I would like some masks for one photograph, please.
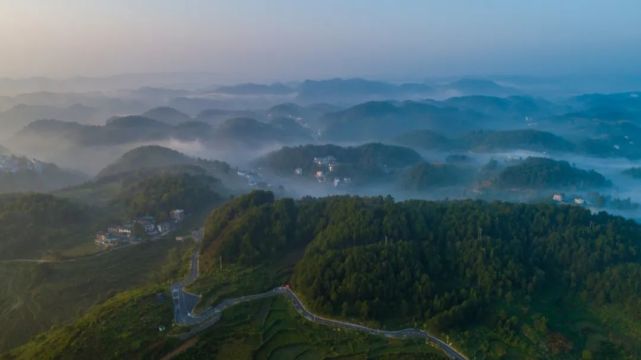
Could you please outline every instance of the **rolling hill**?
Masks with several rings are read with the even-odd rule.
[[[156,107],[145,112],[140,116],[147,118],[153,119],[170,125],[178,125],[192,120],[190,116],[175,109],[171,107]]]
[[[482,122],[483,118],[481,114],[473,112],[426,102],[407,101],[401,102],[378,101],[360,104],[342,111],[326,114],[320,120],[328,124],[322,135],[324,139],[334,141],[370,141],[387,140],[412,130],[427,129],[447,134],[458,134]]]
[[[402,145],[424,150],[458,151],[487,152],[495,152],[521,150],[544,152],[571,152],[578,151],[577,146],[571,142],[561,137],[548,132],[531,129],[518,129],[516,130],[483,130],[470,132],[459,137],[449,138],[430,130],[414,130],[396,137],[392,142]]]
[[[151,145],[136,148],[126,153],[115,162],[104,168],[97,176],[98,179],[126,173],[157,168],[167,168],[177,166],[193,166],[200,167],[217,178],[224,179],[234,174],[229,164],[221,161],[200,159],[192,158],[175,150],[159,146]]]
[[[285,144],[305,142],[311,140],[311,133],[293,120],[281,118],[272,120],[272,122],[262,122],[252,118],[232,118],[224,122],[214,129],[213,139],[214,143],[226,146],[257,147],[262,147],[280,144]]]
[[[586,354],[597,357],[618,358],[634,357],[641,352],[636,333],[628,329],[638,329],[636,315],[627,311],[635,307],[639,288],[637,273],[641,272],[641,250],[635,240],[641,233],[641,227],[636,223],[603,213],[593,214],[583,208],[470,201],[444,202],[409,201],[396,203],[388,198],[331,197],[322,199],[278,200],[266,193],[254,193],[231,202],[213,213],[208,221],[201,259],[204,271],[213,271],[220,255],[230,263],[255,265],[291,253],[300,254],[289,283],[312,309],[328,316],[368,321],[385,326],[399,327],[418,324],[438,334],[445,334],[467,354],[482,354],[488,358],[576,358]]]
[[[584,170],[576,168],[565,161],[558,161],[546,158],[530,157],[523,161],[508,167],[501,171],[497,180],[497,185],[501,187],[512,188],[540,188],[567,189],[584,189],[606,187],[611,186],[611,182],[602,175],[593,170]]]
[[[368,183],[377,182],[390,177],[398,171],[419,162],[422,158],[415,151],[403,147],[373,143],[353,147],[342,147],[334,145],[309,145],[293,147],[284,147],[279,150],[270,153],[257,161],[258,165],[262,167],[267,171],[280,176],[291,177],[313,180],[317,171],[321,171],[325,177],[330,179],[347,177],[358,183]],[[295,169],[300,169],[301,173],[296,176]]]

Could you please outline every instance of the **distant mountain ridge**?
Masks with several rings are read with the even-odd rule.
[[[327,114],[320,120],[327,124],[323,134],[323,139],[335,141],[375,141],[386,140],[412,130],[429,129],[440,132],[452,134],[460,133],[483,121],[483,114],[451,107],[446,107],[428,102],[406,101],[402,102],[382,101],[376,101],[360,104],[342,111]]]
[[[576,145],[561,137],[548,132],[531,129],[516,129],[514,130],[482,130],[470,132],[459,137],[449,138],[430,130],[415,130],[396,137],[392,142],[402,145],[425,150],[462,151],[487,152],[495,152],[517,150],[523,150],[545,152],[570,152],[576,150]]]
[[[243,84],[231,85],[218,87],[214,89],[215,92],[220,93],[238,95],[284,95],[293,93],[296,90],[280,83],[268,84],[270,85],[251,83],[245,83]]]
[[[152,119],[171,125],[178,125],[187,122],[192,121],[192,118],[188,115],[177,110],[171,107],[164,106],[162,107],[157,107],[149,110],[140,115],[143,117]]]

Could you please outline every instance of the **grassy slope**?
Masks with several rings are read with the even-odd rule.
[[[316,359],[339,358],[364,359],[445,359],[443,355],[420,340],[401,341],[371,336],[352,331],[338,330],[310,323],[298,315],[288,301],[283,298],[278,297],[241,305],[231,308],[225,313],[222,321],[214,327],[199,336],[195,344],[175,358],[179,359],[199,359],[206,358],[229,359]]]
[[[338,358],[363,359],[445,359],[440,353],[421,341],[401,341],[369,336],[356,332],[333,329],[310,323],[298,315],[290,304],[283,298],[273,298],[236,306],[225,312],[220,322],[191,340],[183,342],[169,334],[180,332],[178,328],[171,329],[172,313],[170,295],[165,286],[153,286],[119,294],[105,303],[95,307],[74,324],[53,330],[37,337],[29,343],[5,355],[5,359],[68,359],[81,358],[104,359],[134,359],[159,358],[172,353],[178,359],[198,359],[203,358],[226,359],[315,359]],[[168,328],[162,332],[158,331],[161,324]]]
[[[121,249],[103,255],[84,258],[70,262],[37,264],[33,263],[0,263],[0,283],[2,287],[0,294],[0,321],[3,325],[0,329],[0,352],[24,342],[37,333],[47,330],[50,326],[61,324],[77,318],[92,306],[123,290],[177,277],[177,270],[184,267],[182,256],[190,246],[170,240],[164,240]]]
[[[74,324],[57,328],[38,336],[25,345],[7,354],[3,354],[4,359],[124,359],[140,358],[140,352],[154,353],[155,349],[164,347],[167,340],[166,333],[159,332],[159,326],[170,326],[172,319],[172,302],[165,286],[157,285],[121,293],[92,309]]]

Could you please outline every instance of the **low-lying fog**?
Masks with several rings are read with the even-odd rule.
[[[474,150],[422,151],[414,148],[428,164],[445,164],[451,154],[463,154],[467,158],[462,166],[469,170],[469,181],[459,181],[457,185],[440,184],[430,189],[410,190],[400,183],[401,169],[381,181],[365,181],[346,186],[332,186],[331,181],[320,183],[310,177],[306,179],[283,175],[276,176],[256,161],[262,157],[285,146],[312,144],[337,144],[343,147],[363,145],[366,132],[390,141],[409,130],[431,130],[440,135],[456,128],[453,134],[442,137],[443,141],[465,141],[465,134],[476,129],[524,129],[532,126],[577,143],[609,129],[605,136],[620,137],[631,127],[641,137],[641,127],[636,127],[641,111],[637,93],[576,96],[555,94],[554,101],[527,95],[522,84],[479,79],[464,79],[445,82],[395,84],[359,79],[333,79],[329,80],[266,84],[249,83],[225,86],[203,85],[181,88],[142,87],[101,92],[38,92],[0,97],[0,138],[9,151],[48,162],[92,176],[127,152],[141,146],[153,144],[174,149],[192,157],[224,161],[242,171],[249,171],[280,192],[292,196],[321,196],[334,194],[391,195],[396,198],[453,199],[467,198],[515,201],[551,201],[554,192],[565,192],[568,196],[586,198],[594,192],[611,199],[629,200],[634,204],[641,204],[641,181],[623,174],[622,170],[641,165],[641,161],[579,155],[580,151],[552,153],[521,151],[484,153]],[[481,168],[493,159],[504,165],[527,157],[545,157],[566,161],[580,169],[596,171],[613,183],[611,187],[571,191],[555,188],[518,192],[494,188],[487,192],[479,183],[478,175]],[[627,217],[641,220],[641,207],[599,207]],[[130,123],[111,128],[106,125],[110,116],[132,114]],[[42,119],[60,120],[32,127],[34,122]],[[332,126],[334,138],[321,137]],[[442,94],[454,94],[460,97],[444,100]],[[609,118],[612,113],[626,121]],[[157,118],[147,114],[156,109]]]

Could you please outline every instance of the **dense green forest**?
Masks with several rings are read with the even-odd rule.
[[[403,190],[416,191],[421,191],[440,187],[461,185],[471,181],[473,174],[473,170],[450,164],[434,164],[422,162],[404,171],[400,180],[400,185]]]
[[[576,146],[563,138],[548,132],[529,129],[520,129],[518,130],[494,131],[476,131],[468,134],[459,140],[462,144],[466,144],[469,149],[476,151],[495,151],[519,149],[538,151],[573,151]]]
[[[415,164],[421,160],[420,155],[413,150],[403,147],[373,143],[353,147],[343,147],[335,145],[309,145],[293,147],[285,147],[269,154],[259,160],[259,165],[278,175],[293,176],[296,168],[302,169],[304,177],[311,177],[316,170],[322,170],[313,161],[315,157],[334,157],[336,161],[336,169],[332,172],[333,176],[344,176],[353,177],[355,181],[369,182],[379,180],[390,172],[399,169]]]
[[[213,212],[206,224],[203,260],[205,268],[212,268],[214,260],[221,256],[228,261],[249,265],[305,250],[292,275],[292,285],[313,309],[322,313],[388,324],[417,324],[438,332],[465,334],[459,340],[474,349],[488,347],[488,337],[479,328],[503,338],[501,346],[537,357],[547,351],[574,356],[583,353],[598,354],[609,351],[613,356],[641,354],[636,336],[614,328],[597,335],[606,337],[593,343],[573,319],[554,319],[552,309],[539,310],[550,292],[556,293],[558,305],[567,301],[573,310],[582,309],[596,327],[605,326],[606,320],[599,317],[607,309],[614,309],[615,314],[632,311],[629,315],[635,317],[641,291],[641,227],[632,221],[602,213],[593,214],[579,207],[480,202],[476,201],[438,202],[417,201],[395,202],[390,198],[333,197],[320,199],[275,200],[271,193],[257,192],[233,201]],[[534,329],[531,334],[524,334],[525,328]]]
[[[206,170],[212,174],[220,175],[229,174],[232,170],[229,164],[221,161],[205,160],[192,158],[175,150],[159,146],[154,145],[150,146],[144,146],[136,148],[126,153],[119,159],[102,170],[97,177],[102,178],[115,175],[144,169],[163,168],[173,166],[198,166]]]
[[[0,259],[27,258],[35,258],[46,255],[55,255],[56,251],[88,241],[91,237],[92,211],[84,206],[77,205],[69,201],[49,195],[39,194],[12,194],[0,196]]]
[[[174,209],[183,209],[189,212],[196,212],[208,207],[212,208],[214,204],[222,199],[216,191],[220,186],[220,181],[216,179],[203,174],[177,173],[168,172],[157,176],[144,178],[140,180],[134,178],[124,182],[122,189],[116,200],[124,203],[130,216],[136,216],[151,215],[160,220],[166,220],[168,212]]]
[[[523,161],[505,168],[499,175],[497,185],[505,187],[520,188],[544,188],[583,189],[597,187],[606,187],[612,184],[601,174],[593,170],[585,170],[579,169],[573,166],[566,161],[559,161],[547,158],[529,157]]]

